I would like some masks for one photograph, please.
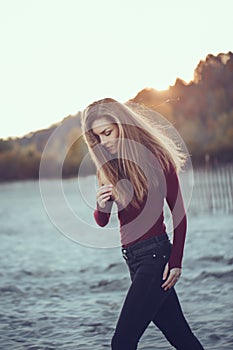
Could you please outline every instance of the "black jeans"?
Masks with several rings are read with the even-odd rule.
[[[138,242],[125,249],[121,249],[129,269],[132,282],[123,305],[111,344],[112,350],[135,350],[142,335],[151,321],[159,328],[170,343],[178,350],[204,350],[202,346],[191,330],[184,316],[176,293],[174,287],[166,291],[161,286],[164,282],[162,279],[164,268],[169,259],[172,246],[166,233],[143,241]]]

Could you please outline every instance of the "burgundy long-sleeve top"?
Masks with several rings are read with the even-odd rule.
[[[125,208],[116,202],[118,209],[118,217],[120,224],[121,243],[123,247],[127,247],[136,242],[162,234],[166,232],[166,227],[164,221],[164,200],[166,200],[172,215],[173,227],[173,231],[172,250],[169,261],[169,268],[171,269],[176,267],[181,268],[182,264],[183,253],[187,227],[187,219],[180,187],[178,176],[173,166],[171,165],[169,170],[158,177],[159,181],[159,185],[155,188],[148,191],[148,195],[143,198],[140,208],[135,208],[130,202]],[[108,224],[110,218],[113,201],[111,200],[106,202],[105,208],[101,208],[98,203],[94,212],[94,217],[98,225],[102,226],[102,227]]]

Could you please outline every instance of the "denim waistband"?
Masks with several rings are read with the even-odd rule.
[[[122,250],[122,254],[125,259],[132,257],[136,254],[141,251],[145,251],[157,246],[161,246],[159,245],[163,242],[170,242],[169,237],[167,234],[168,233],[164,233],[153,237],[136,242],[129,246],[124,248],[123,246]]]

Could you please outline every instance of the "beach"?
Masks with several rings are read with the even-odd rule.
[[[0,255],[1,259],[0,282],[0,350],[74,350],[109,349],[116,322],[130,281],[126,264],[121,255],[120,247],[105,248],[91,247],[76,243],[66,237],[53,225],[42,203],[38,181],[20,181],[0,184],[1,197],[0,202]],[[232,318],[232,299],[233,255],[232,251],[233,223],[232,213],[220,208],[213,210],[198,210],[191,202],[188,214],[188,228],[183,263],[182,276],[176,287],[184,313],[194,332],[207,350],[229,350],[233,349]],[[139,350],[172,349],[160,331],[151,324],[139,342]],[[73,187],[73,180],[66,180],[67,194]],[[94,191],[87,186],[87,191]]]

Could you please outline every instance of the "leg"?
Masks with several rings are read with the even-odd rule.
[[[112,339],[112,350],[133,350],[137,349],[137,345],[140,338],[151,321],[152,321],[153,317],[158,311],[167,295],[170,295],[170,290],[165,292],[161,287],[161,272],[163,269],[165,262],[163,261],[156,264],[151,264],[145,263],[140,266],[134,276],[123,306],[116,328],[115,333]]]
[[[174,288],[171,288],[171,292],[164,302],[154,318],[153,321],[157,327],[161,330],[167,339],[176,349],[181,350],[204,350],[202,346],[198,340],[192,332],[184,316],[176,293]]]

